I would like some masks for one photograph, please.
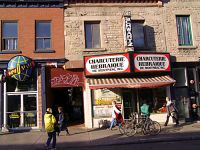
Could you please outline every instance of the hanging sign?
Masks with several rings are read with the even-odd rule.
[[[153,54],[143,54],[135,53],[133,54],[134,60],[134,71],[137,72],[146,72],[163,71],[168,71],[172,70],[170,68],[170,55],[168,54],[157,54],[159,53]]]
[[[126,45],[124,46],[129,47],[133,47],[133,40],[132,31],[131,16],[126,16],[124,17],[125,27],[125,41]]]
[[[84,57],[85,69],[85,74],[88,75],[92,75],[109,74],[127,73],[130,73],[129,55],[128,53],[127,53],[123,54],[113,54],[109,55],[93,56],[86,56]]]
[[[16,56],[12,58],[11,58],[8,64],[7,71],[7,76],[9,76],[19,81],[24,81],[28,79],[32,74],[33,69],[35,65],[34,62],[35,61],[31,61],[33,60],[25,56],[19,55],[20,56]]]

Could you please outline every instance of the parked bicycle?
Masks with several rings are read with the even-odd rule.
[[[160,133],[161,132],[161,128],[160,124],[156,121],[151,120],[149,116],[138,115],[137,113],[133,113],[132,115],[131,113],[130,120],[127,120],[124,125],[123,125],[118,129],[120,129],[120,133],[124,134],[128,136],[132,136],[139,132],[140,131],[145,135],[156,135]]]

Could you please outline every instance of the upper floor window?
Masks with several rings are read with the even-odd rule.
[[[145,37],[144,22],[145,21],[132,21],[132,30],[133,40],[133,44],[135,48],[145,48],[146,46]]]
[[[190,18],[187,14],[186,16],[176,16],[177,31],[178,35],[178,42],[179,46],[191,46],[193,45],[192,38],[191,27],[190,22]]]
[[[85,22],[85,42],[86,48],[100,48],[100,22]]]
[[[16,50],[18,46],[18,23],[15,21],[11,21],[7,22],[3,22],[2,25],[2,50]]]
[[[37,21],[36,24],[36,49],[39,50],[50,49],[51,47],[51,22],[49,21]]]

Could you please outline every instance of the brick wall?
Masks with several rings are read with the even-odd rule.
[[[41,72],[39,68],[38,70],[38,109],[39,115],[38,113],[39,117],[38,115],[39,128],[42,128],[42,118],[43,120],[42,111],[42,106],[43,108],[42,103],[42,93],[41,89],[42,91],[41,85],[42,85],[41,81],[42,83],[41,78]]]
[[[0,21],[6,21],[11,20],[18,21],[18,50],[20,50],[23,52],[20,54],[34,58],[64,58],[64,37],[63,32],[64,34],[63,26],[64,22],[63,21],[63,9],[59,8],[0,8]],[[35,49],[35,21],[37,21],[38,20],[46,20],[51,21],[52,25],[51,27],[52,43],[52,50],[54,50],[57,52],[53,53],[34,53]],[[16,55],[17,54],[0,54],[0,60],[8,60],[12,57]]]

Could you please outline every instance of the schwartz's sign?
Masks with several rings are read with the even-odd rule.
[[[155,54],[145,54],[135,53],[133,54],[134,60],[134,71],[137,72],[146,72],[163,71],[168,71],[172,70],[170,68],[170,55],[168,54],[161,54],[157,53]]]
[[[113,74],[126,73],[130,73],[130,64],[129,54],[127,53],[123,54],[113,54],[109,55],[93,56],[86,56],[84,57],[85,69],[85,74],[88,75],[92,75],[109,74]]]

